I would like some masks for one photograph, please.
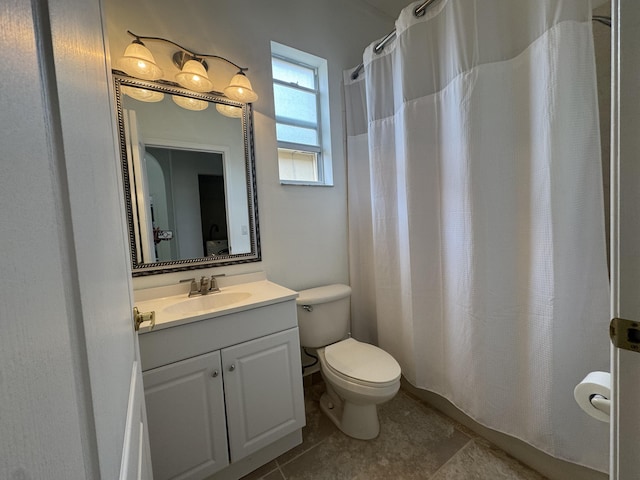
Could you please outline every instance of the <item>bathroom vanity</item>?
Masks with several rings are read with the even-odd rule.
[[[234,285],[231,276],[220,292],[188,298],[185,290],[175,295],[175,287],[162,287],[136,292],[136,305],[140,311],[155,311],[155,328],[143,324],[139,332],[139,339],[154,479],[237,479],[302,442],[301,429],[305,423],[300,354],[295,300],[297,293],[263,279]]]

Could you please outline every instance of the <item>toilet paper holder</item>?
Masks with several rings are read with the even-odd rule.
[[[592,394],[589,399],[590,403],[597,409],[601,411],[607,415],[610,416],[611,405],[611,401],[603,395],[599,394]]]
[[[611,402],[611,376],[609,372],[595,371],[587,374],[583,380],[574,388],[574,398],[582,410],[590,416],[600,421],[606,422],[610,422]]]

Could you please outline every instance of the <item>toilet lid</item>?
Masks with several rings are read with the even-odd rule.
[[[374,383],[387,383],[397,380],[401,373],[400,366],[392,356],[378,347],[349,338],[340,342],[327,346],[324,351],[326,361],[331,368],[342,374],[358,380]]]

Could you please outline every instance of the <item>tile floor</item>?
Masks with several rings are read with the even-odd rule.
[[[324,383],[318,383],[305,388],[305,399],[307,424],[303,431],[303,443],[264,466],[246,476],[241,480],[341,480],[345,479],[372,480],[411,480],[415,479],[448,480],[545,480],[543,476],[533,471],[464,427],[429,407],[402,389],[393,400],[379,407],[381,430],[379,437],[371,441],[355,440],[341,433],[319,409],[318,401],[324,390]]]

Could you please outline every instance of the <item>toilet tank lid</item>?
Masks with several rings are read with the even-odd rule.
[[[334,284],[298,291],[299,295],[296,301],[298,305],[311,305],[324,303],[341,299],[350,296],[351,292],[351,286],[340,284]]]

